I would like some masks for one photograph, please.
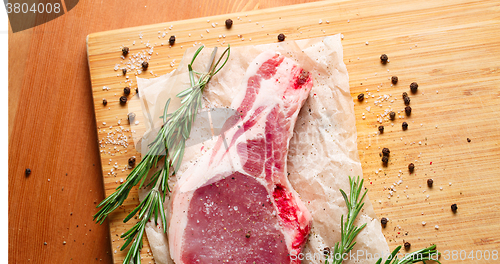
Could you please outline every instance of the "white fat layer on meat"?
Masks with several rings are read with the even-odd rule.
[[[304,68],[312,72],[314,85],[309,97],[299,114],[289,146],[287,168],[291,184],[307,207],[313,218],[312,230],[303,252],[312,256],[323,256],[323,247],[333,248],[334,244],[340,240],[340,215],[346,215],[347,209],[338,189],[349,190],[348,176],[363,176],[356,145],[356,132],[353,106],[348,84],[348,74],[344,63],[340,35],[335,35],[324,38],[276,43],[263,45],[231,48],[231,57],[224,69],[214,76],[204,92],[204,109],[228,107],[234,102],[243,99],[235,97],[251,61],[259,54],[265,51],[279,52],[297,61]],[[177,71],[154,79],[145,79],[137,78],[143,112],[148,114],[143,116],[147,132],[141,143],[135,145],[139,150],[153,138],[161,125],[160,119],[166,100],[189,86],[187,75],[187,64],[191,59],[195,49],[188,49]],[[356,224],[368,223],[357,237],[354,251],[360,250],[372,254],[388,254],[389,249],[369,199],[365,198],[364,210],[360,214]],[[145,228],[156,263],[174,263],[169,256],[167,235],[152,223]],[[201,143],[188,144],[178,175],[169,180],[171,188],[183,177],[183,173],[215,145],[216,137]],[[205,48],[195,62],[194,69],[200,72],[204,71],[212,49]],[[198,131],[200,137],[211,137],[214,127],[208,128],[196,123],[204,118],[198,116],[192,131]],[[362,259],[356,262],[349,259],[343,263],[375,263],[375,259]],[[324,263],[324,259],[303,260],[303,263]],[[179,100],[173,99],[169,112],[179,106]],[[170,211],[170,195],[165,202],[166,212]],[[147,190],[140,190],[141,199]],[[218,54],[222,53],[223,49],[219,49]],[[191,137],[197,136],[192,132]]]

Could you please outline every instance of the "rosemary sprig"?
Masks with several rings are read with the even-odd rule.
[[[418,250],[406,255],[401,259],[396,256],[398,252],[401,248],[401,246],[399,246],[392,252],[388,258],[383,264],[405,264],[421,262],[426,263],[425,260],[432,260],[437,262],[441,264],[437,257],[439,253],[438,253],[436,249],[436,245],[432,245],[426,248]],[[381,257],[375,264],[379,264],[383,261]]]
[[[348,212],[346,222],[344,222],[343,214],[341,217],[341,241],[336,243],[333,252],[333,260],[332,264],[341,264],[345,254],[352,250],[352,249],[356,243],[354,240],[358,234],[366,225],[366,223],[359,227],[354,226],[354,222],[357,216],[364,205],[364,203],[360,203],[364,198],[367,192],[367,189],[359,199],[363,186],[363,178],[360,182],[359,176],[355,181],[349,176],[350,190],[349,199],[345,193],[341,188],[340,191],[348,208]],[[328,264],[328,258],[325,262],[325,264]]]
[[[120,237],[127,239],[120,250],[126,249],[131,244],[123,263],[140,263],[140,254],[146,223],[153,217],[157,225],[159,214],[165,231],[167,226],[165,212],[163,204],[167,191],[171,191],[168,185],[169,175],[175,174],[181,163],[184,153],[186,140],[190,137],[191,127],[202,104],[202,93],[207,84],[214,75],[222,69],[227,62],[230,54],[229,44],[228,47],[214,64],[217,47],[212,53],[206,72],[200,73],[194,71],[192,65],[203,48],[203,45],[194,53],[193,58],[188,66],[191,87],[177,94],[177,98],[181,98],[181,106],[172,113],[167,114],[170,98],[166,103],[162,118],[164,123],[155,139],[149,146],[149,150],[139,163],[127,177],[125,182],[119,185],[114,192],[100,203],[97,207],[102,207],[94,216],[94,221],[102,224],[109,214],[123,204],[132,188],[138,184],[140,189],[145,182],[149,171],[161,162],[161,169],[154,173],[148,182],[146,186],[154,186],[149,192],[146,197],[123,221],[127,222],[138,213],[139,221],[129,230]],[[195,74],[200,75],[196,81]]]
[[[341,241],[336,243],[333,252],[326,254],[325,264],[330,264],[328,256],[333,256],[332,264],[341,264],[346,254],[350,252],[356,243],[354,240],[359,233],[366,225],[366,223],[358,227],[354,227],[354,222],[357,216],[364,205],[364,203],[360,203],[364,198],[367,192],[366,189],[360,199],[359,199],[363,186],[363,180],[360,181],[359,176],[355,181],[349,176],[350,190],[350,194],[349,199],[343,190],[340,190],[348,209],[347,221],[343,223],[343,214],[341,217]],[[432,260],[441,263],[435,258],[436,254],[439,254],[436,249],[436,245],[433,245],[426,248],[418,250],[406,255],[400,259],[396,256],[402,246],[399,246],[392,252],[384,263],[385,264],[405,264],[421,262],[425,263],[426,260]],[[375,264],[381,264],[383,260],[381,257]]]

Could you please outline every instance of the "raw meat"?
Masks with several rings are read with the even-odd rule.
[[[168,234],[171,256],[175,263],[300,263],[299,259],[290,257],[300,253],[307,239],[311,226],[311,215],[290,184],[287,177],[287,158],[288,146],[299,111],[308,96],[312,86],[312,77],[292,60],[269,50],[261,54],[250,64],[238,94],[232,104],[232,109],[236,109],[236,114],[227,120],[222,130],[223,132],[212,150],[205,153],[196,163],[183,174],[176,185],[172,196]]]

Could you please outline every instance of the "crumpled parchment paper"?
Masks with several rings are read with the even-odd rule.
[[[204,108],[197,118],[186,146],[186,152],[176,177],[171,177],[169,182],[172,187],[185,170],[203,153],[210,150],[216,140],[217,132],[225,121],[222,109],[226,108],[228,117],[232,112],[227,108],[236,94],[249,63],[261,52],[272,49],[296,60],[298,64],[313,74],[314,84],[308,99],[299,114],[290,144],[287,163],[290,182],[305,203],[313,218],[311,234],[303,252],[303,263],[324,263],[323,248],[328,247],[332,249],[340,239],[340,219],[347,214],[347,209],[339,189],[349,192],[349,177],[363,176],[357,149],[355,119],[352,99],[350,95],[347,70],[343,60],[343,52],[339,34],[329,37],[242,47],[232,47],[230,58],[223,70],[213,77],[204,92]],[[180,100],[174,96],[189,86],[187,65],[191,60],[196,48],[190,48],[186,52],[177,70],[154,79],[137,78],[142,110],[147,132],[135,146],[144,154],[147,146],[155,137],[162,123],[159,117],[163,115],[164,106],[168,98],[172,98],[169,109],[170,113],[180,105]],[[364,198],[365,204],[357,220],[356,225],[368,224],[357,236],[353,254],[345,256],[345,263],[374,263],[380,256],[387,256],[389,249],[369,199]],[[161,224],[157,226],[152,220],[146,227],[147,236],[156,263],[173,263],[169,256],[167,236],[163,231]],[[194,71],[204,72],[213,48],[205,48],[195,61]],[[143,188],[139,193],[142,200],[148,190]],[[166,210],[170,210],[168,197],[165,203]],[[223,48],[219,48],[218,55],[222,54]]]

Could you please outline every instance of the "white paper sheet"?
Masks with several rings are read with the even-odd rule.
[[[182,173],[203,153],[209,150],[215,142],[207,111],[211,109],[228,107],[235,95],[248,65],[261,52],[271,49],[293,58],[305,69],[314,75],[314,84],[309,97],[299,115],[290,144],[287,164],[290,182],[307,206],[313,217],[312,230],[308,241],[304,249],[303,263],[324,263],[323,248],[328,247],[333,248],[335,243],[340,240],[340,217],[348,212],[339,189],[349,192],[349,177],[363,176],[357,149],[355,119],[352,99],[350,95],[347,70],[343,60],[343,51],[339,34],[329,37],[243,47],[232,47],[230,58],[224,69],[212,78],[204,93],[204,109],[195,122],[185,155],[177,177],[182,177]],[[160,118],[166,101],[189,86],[189,79],[187,73],[187,65],[190,61],[196,48],[187,50],[177,70],[169,74],[150,80],[137,78],[143,112],[147,131],[138,147],[144,151],[148,142],[153,139],[162,123]],[[365,204],[356,224],[368,223],[366,227],[357,237],[353,251],[358,260],[348,259],[343,263],[374,263],[378,257],[389,254],[389,249],[369,199],[365,198]],[[156,263],[173,263],[169,258],[167,238],[160,226],[155,226],[153,222],[148,224],[146,231]],[[203,72],[213,49],[205,48],[195,61],[194,70]],[[180,104],[179,99],[174,99],[169,107],[170,112]],[[169,182],[172,187],[177,179],[173,176]],[[169,199],[165,201],[166,210],[169,210]],[[147,190],[140,190],[141,199]],[[366,259],[367,254],[372,254],[373,258]],[[223,49],[219,49],[218,54],[222,53]]]

